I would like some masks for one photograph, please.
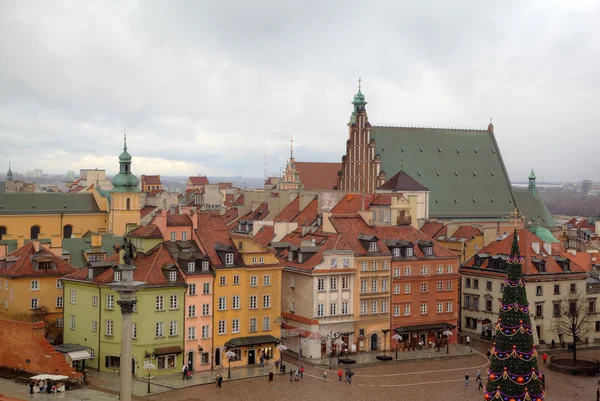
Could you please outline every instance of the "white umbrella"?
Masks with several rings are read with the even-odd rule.
[[[454,335],[453,334],[452,331],[448,330],[447,330],[443,332],[443,335],[450,336]]]
[[[157,367],[153,364],[149,362],[145,362],[144,365],[144,369],[149,370],[155,370],[156,368]]]
[[[341,338],[339,338],[334,341],[334,345],[338,346],[336,347],[340,347],[346,344],[345,343]]]
[[[398,334],[394,334],[391,338],[397,341],[402,341],[403,339],[403,337],[402,336]]]
[[[280,344],[275,347],[281,352],[285,351],[289,348],[288,347],[282,344]]]
[[[227,351],[225,354],[230,360],[235,357],[237,356],[235,352],[231,351]]]

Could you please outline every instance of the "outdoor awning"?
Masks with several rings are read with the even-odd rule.
[[[412,332],[419,331],[438,330],[456,327],[454,325],[446,322],[442,322],[438,323],[434,323],[417,325],[405,326],[396,327],[396,331],[401,332]]]
[[[92,358],[90,354],[87,350],[79,350],[77,351],[72,351],[67,353],[73,362],[74,361],[89,359],[93,359]]]
[[[256,336],[252,336],[233,338],[225,343],[225,347],[230,348],[234,348],[248,346],[252,346],[266,344],[274,344],[279,340],[275,337],[270,335],[260,335]]]
[[[42,374],[38,374],[40,375],[32,376],[31,379],[36,380],[52,380],[56,381],[69,379],[68,378],[68,376],[60,375]]]
[[[155,348],[155,352],[153,352],[157,355],[178,354],[179,354],[183,353],[183,349],[179,346],[168,346],[170,347],[165,347]]]

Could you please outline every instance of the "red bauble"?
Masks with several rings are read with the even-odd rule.
[[[490,380],[494,380],[495,379],[495,375],[493,374],[492,374],[489,376]]]
[[[524,382],[524,378],[522,377],[518,377],[517,380],[518,383],[522,383]]]
[[[516,399],[512,398],[508,401],[516,401]]]
[[[489,394],[485,394],[484,397],[484,399],[489,400],[490,399],[490,395]]]
[[[516,349],[516,345],[513,345],[512,348],[515,349]]]

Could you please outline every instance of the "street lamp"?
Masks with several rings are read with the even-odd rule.
[[[384,335],[383,353],[383,356],[387,355],[386,354],[386,346],[387,340],[386,342],[387,336],[387,334],[392,330],[390,329],[383,329],[382,332]]]
[[[442,334],[446,336],[446,349],[448,355],[449,353],[449,339],[453,334],[453,332],[448,329],[447,330],[442,333]]]
[[[236,353],[230,350],[225,353],[225,354],[228,358],[228,363],[229,361],[228,368],[228,379],[231,379],[231,359],[235,357],[236,357]]]
[[[340,350],[340,348],[347,344],[341,339],[342,334],[334,341],[334,345],[336,346],[338,361],[338,365],[339,367]]]
[[[146,369],[148,373],[147,382],[147,393],[150,394],[150,386],[151,370],[156,369],[155,365],[150,362],[150,357],[152,356],[148,353],[146,353],[145,358],[147,359],[145,363],[144,364],[144,369]]]
[[[398,359],[398,351],[399,341],[401,341],[403,340],[402,336],[398,334],[394,334],[391,338],[395,340],[396,340],[395,359]]]

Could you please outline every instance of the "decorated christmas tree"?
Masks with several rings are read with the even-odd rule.
[[[488,379],[484,393],[484,399],[492,401],[542,401],[545,395],[543,389],[542,376],[538,369],[537,356],[533,341],[533,328],[530,321],[529,308],[522,269],[523,261],[519,250],[517,230],[515,228],[511,252],[508,260],[507,277],[504,283],[503,297],[501,302],[494,345],[491,351],[490,366],[488,370]]]

